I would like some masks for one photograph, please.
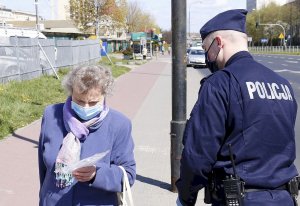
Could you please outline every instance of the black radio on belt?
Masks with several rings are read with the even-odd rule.
[[[291,195],[296,196],[298,196],[299,179],[300,177],[295,177],[289,181],[287,185],[288,188],[287,188]]]
[[[244,193],[244,182],[240,180],[240,179],[236,173],[235,165],[231,148],[231,144],[228,144],[231,162],[232,164],[234,175],[232,175],[224,180],[223,180],[225,196],[226,200],[226,205],[229,206],[242,206],[243,204],[242,199],[243,201]]]
[[[288,191],[291,195],[293,199],[294,203],[295,206],[297,206],[298,205],[297,200],[297,198],[299,194],[300,184],[299,185],[300,181],[300,177],[298,176],[296,176],[287,183],[287,189]]]

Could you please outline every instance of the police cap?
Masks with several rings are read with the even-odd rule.
[[[241,32],[246,33],[246,24],[245,26],[247,10],[241,9],[236,9],[234,10],[229,10],[221,13],[217,15],[206,23],[200,30],[202,41],[211,33],[215,31],[224,30],[233,30]]]

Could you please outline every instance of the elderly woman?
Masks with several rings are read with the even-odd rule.
[[[106,96],[111,91],[113,80],[111,73],[109,70],[100,66],[90,66],[88,67],[79,67],[71,71],[63,81],[63,85],[69,95],[65,103],[50,105],[45,109],[42,121],[38,153],[40,182],[39,205],[47,206],[58,205],[66,206],[77,205],[118,205],[117,192],[122,191],[122,179],[123,175],[122,170],[117,166],[122,166],[127,173],[131,186],[136,178],[135,163],[133,151],[134,145],[131,133],[131,124],[130,120],[120,113],[108,107],[105,100]],[[71,172],[63,169],[72,163],[105,151],[109,151],[105,157],[92,166],[87,166],[76,169]]]

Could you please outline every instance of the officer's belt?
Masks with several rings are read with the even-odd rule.
[[[244,193],[253,192],[259,192],[263,191],[278,190],[288,190],[288,186],[289,185],[285,184],[278,187],[270,189],[272,188],[258,188],[250,186],[245,185],[244,187],[245,187],[244,191],[246,192]]]

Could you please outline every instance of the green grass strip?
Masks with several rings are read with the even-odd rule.
[[[61,85],[61,82],[65,75],[68,73],[69,69],[66,68],[58,70],[58,74],[61,80],[57,80],[54,76],[43,76],[31,80],[21,81],[23,82],[16,81],[12,81],[6,84],[0,84],[0,140],[12,133],[17,129],[23,127],[36,120],[41,118],[44,109],[47,105],[62,102],[64,102],[66,98],[66,95]],[[130,69],[123,66],[113,65],[107,64],[103,57],[99,64],[104,65],[110,67],[115,78],[129,71]]]

